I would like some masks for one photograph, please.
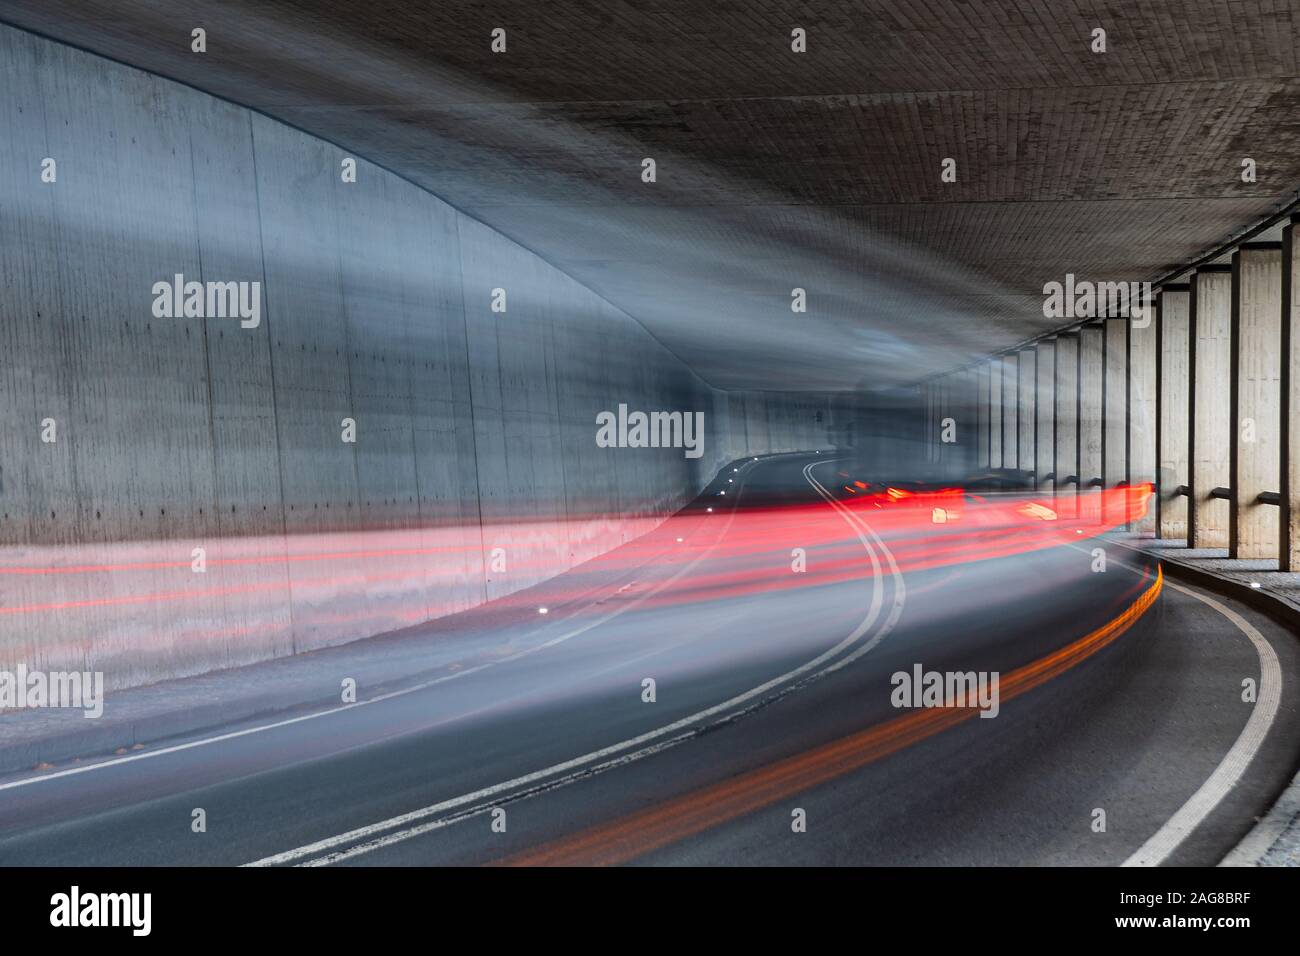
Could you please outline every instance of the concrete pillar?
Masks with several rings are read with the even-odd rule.
[[[1189,284],[1166,285],[1160,290],[1156,315],[1157,349],[1157,432],[1158,460],[1157,483],[1157,534],[1160,539],[1180,540],[1187,538],[1188,496],[1178,490],[1188,488],[1189,394]]]
[[[935,440],[937,429],[935,385],[932,381],[922,383],[920,387],[924,411],[922,430],[922,445],[924,452],[924,460],[928,463],[935,463],[937,456],[937,446]]]
[[[1103,405],[1105,360],[1105,328],[1100,323],[1085,326],[1080,330],[1079,379],[1079,392],[1080,398],[1078,424],[1080,507],[1085,515],[1090,514],[1100,520],[1100,513],[1097,506],[1100,491],[1095,485],[1096,480],[1103,478],[1104,405]]]
[[[1107,489],[1115,488],[1127,480],[1126,446],[1127,442],[1127,318],[1108,318],[1103,321],[1104,347],[1104,368],[1102,418],[1104,424],[1102,446],[1103,461],[1102,474]],[[1127,522],[1127,515],[1117,512],[1104,514],[1104,520],[1110,522]],[[1117,502],[1123,499],[1112,496],[1102,500]]]
[[[1002,417],[1003,413],[1002,359],[996,356],[988,363],[989,379],[989,465],[993,470],[1003,467]]]
[[[943,444],[944,474],[950,478],[962,469],[962,441],[966,436],[962,432],[962,398],[963,372],[955,372],[944,378],[944,409],[939,424],[941,437],[944,433],[944,420],[952,420],[952,441]]]
[[[989,421],[990,400],[989,391],[989,370],[987,364],[982,363],[974,369],[975,386],[976,440],[976,463],[978,468],[988,468],[990,464]]]
[[[1052,339],[1038,343],[1035,382],[1035,399],[1036,417],[1034,446],[1035,450],[1035,479],[1037,488],[1049,487],[1048,475],[1053,475],[1055,468],[1055,421],[1054,417],[1056,358],[1056,343]]]
[[[952,464],[954,457],[954,444],[942,441],[945,420],[952,417],[956,396],[954,382],[951,376],[946,376],[938,381],[936,385],[937,390],[935,416],[935,441],[938,448],[938,461],[946,467]]]
[[[951,379],[945,376],[936,383],[937,392],[936,401],[936,422],[935,441],[938,452],[938,459],[941,466],[946,470],[952,464],[952,445],[942,441],[945,422],[951,415],[950,409],[952,394]]]
[[[1034,347],[1019,350],[1018,359],[1018,466],[1022,471],[1031,472],[1035,470],[1036,464],[1035,439],[1036,435],[1036,377],[1037,355]]]
[[[1057,335],[1056,342],[1054,423],[1055,427],[1055,441],[1054,486],[1058,497],[1074,498],[1077,494],[1078,456],[1078,432],[1077,428],[1079,404],[1078,375],[1079,355],[1079,337],[1076,332]]]
[[[974,436],[973,426],[968,417],[968,413],[971,408],[967,385],[970,380],[964,369],[952,375],[949,380],[947,409],[946,416],[952,419],[954,441],[949,446],[950,471],[954,473],[968,471],[969,463],[965,458]]]
[[[1156,402],[1157,333],[1154,303],[1144,303],[1145,311],[1140,315],[1131,318],[1128,324],[1128,376],[1127,479],[1131,485],[1155,484],[1157,455],[1156,444]],[[1155,502],[1152,497],[1144,514],[1134,516],[1129,528],[1137,534],[1154,536],[1156,528]]]
[[[1300,571],[1300,257],[1297,253],[1295,233],[1300,217],[1294,214],[1283,233],[1281,273],[1282,287],[1281,403],[1281,452],[1280,471],[1283,484],[1279,519],[1281,536],[1280,549],[1280,568],[1285,571]]]
[[[1004,468],[1014,469],[1019,467],[1018,454],[1018,409],[1019,365],[1015,353],[1002,356],[1002,405],[1002,460]]]
[[[1232,279],[1230,266],[1207,266],[1196,270],[1191,279],[1189,318],[1189,404],[1190,408],[1188,543],[1191,548],[1227,548],[1230,512],[1228,501],[1212,497],[1213,489],[1229,487],[1232,434],[1229,389],[1231,378],[1231,321]]]
[[[983,466],[979,456],[979,436],[977,422],[979,415],[980,368],[972,366],[966,370],[962,415],[962,424],[964,431],[962,436],[963,458],[965,465],[965,477],[976,472]]]
[[[1229,485],[1232,489],[1229,534],[1229,557],[1245,559],[1278,559],[1280,552],[1279,513],[1277,505],[1258,501],[1260,493],[1279,494],[1281,487],[1280,437],[1281,433],[1281,243],[1258,242],[1242,244],[1232,257],[1231,360],[1231,421],[1233,425]]]

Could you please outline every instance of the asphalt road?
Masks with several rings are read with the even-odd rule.
[[[933,524],[928,505],[867,498],[851,487],[859,466],[815,455],[740,462],[639,549],[683,544],[681,556],[638,567],[629,583],[576,593],[562,579],[536,590],[570,595],[549,614],[496,626],[488,608],[441,626],[439,669],[383,698],[363,688],[362,704],[239,723],[152,746],[128,758],[93,759],[0,779],[0,865],[606,863],[685,864],[1214,864],[1238,841],[1295,772],[1300,715],[1293,683],[1275,680],[1300,668],[1296,638],[1263,616],[1220,597],[1213,606],[1090,532],[1065,539],[1059,522],[973,528],[981,511],[1007,512],[1017,501],[990,498],[945,524]],[[975,709],[894,706],[892,675],[922,670],[1000,674],[997,717],[981,718]],[[1278,660],[1270,673],[1258,647],[1225,609],[1253,628]],[[1255,742],[1239,778],[1223,766]],[[1242,702],[1244,679],[1258,683],[1260,703]],[[807,571],[794,570],[796,547],[804,549]],[[199,808],[207,830],[193,832]]]

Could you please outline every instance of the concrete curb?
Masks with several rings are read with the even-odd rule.
[[[1223,867],[1300,865],[1300,768],[1293,768],[1297,772],[1266,814],[1217,865]],[[1228,579],[1167,554],[1158,548],[1145,548],[1131,541],[1117,540],[1123,547],[1158,557],[1168,575],[1241,602],[1270,617],[1300,636],[1300,608],[1262,588],[1253,588],[1236,580]]]
[[[1166,567],[1167,572],[1187,582],[1240,601],[1272,618],[1300,636],[1300,608],[1262,588],[1253,588],[1246,584],[1223,577],[1167,554],[1157,549],[1145,549],[1124,541],[1120,541],[1125,547],[1157,556]]]

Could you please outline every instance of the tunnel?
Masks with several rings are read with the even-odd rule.
[[[1086,926],[1236,927],[1281,921],[1272,874],[1300,863],[1300,446],[1297,200],[1300,7],[1292,3],[1061,4],[1042,2],[650,3],[272,0],[0,0],[0,872],[36,894],[36,923],[169,934],[186,885],[248,895],[246,867],[285,869],[253,908],[312,892],[288,870],[334,867],[337,900],[412,892],[397,871],[416,868],[463,894],[448,868],[496,865],[679,870],[662,888],[698,887],[699,870],[809,867],[829,875],[869,867],[879,891],[1024,919],[1007,896],[1046,901],[1055,886]],[[146,928],[142,898],[111,898],[117,872],[151,889],[158,931]],[[1187,893],[1127,873],[1161,865],[1188,868]],[[365,867],[388,882],[350,882]]]

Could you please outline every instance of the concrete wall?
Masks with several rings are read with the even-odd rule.
[[[7,28],[0,32],[0,512],[0,667],[93,668],[119,687],[323,647],[427,620],[512,593],[642,534],[692,497],[725,461],[741,455],[826,446],[844,407],[825,397],[715,392],[626,315],[534,255],[405,181],[359,159],[355,183],[343,183],[339,148],[200,92]],[[682,450],[597,448],[595,416],[622,403],[633,409],[705,413],[704,457],[687,459]],[[154,316],[154,283],[179,273],[187,280],[260,282],[260,322],[247,329],[235,318]],[[42,161],[57,162],[57,180],[41,182]],[[496,288],[505,289],[505,312],[491,309]],[[505,571],[492,568],[492,549],[503,548]],[[344,420],[355,421],[356,442],[344,441]]]

